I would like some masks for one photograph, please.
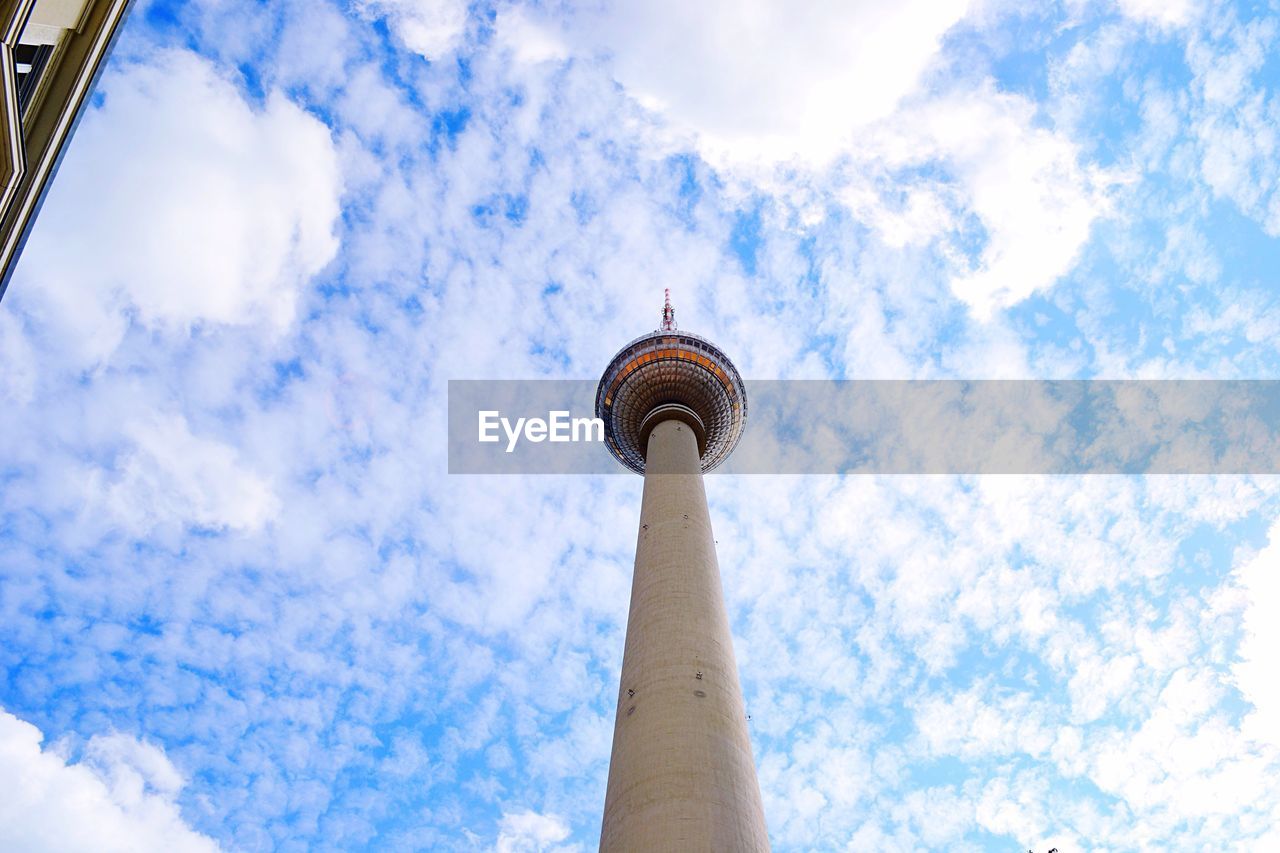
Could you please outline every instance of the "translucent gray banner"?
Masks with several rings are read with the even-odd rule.
[[[866,381],[747,381],[748,412],[744,437],[727,462],[712,473],[746,474],[1280,474],[1280,380],[1059,381],[1021,380]],[[614,460],[587,421],[594,417],[594,380],[449,381],[449,472],[460,474],[573,474],[630,473]]]

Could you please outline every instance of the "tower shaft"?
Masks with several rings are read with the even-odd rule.
[[[697,440],[690,425],[667,419],[654,427],[647,440],[643,501],[600,847],[601,851],[682,851],[768,851],[769,845],[706,500]]]

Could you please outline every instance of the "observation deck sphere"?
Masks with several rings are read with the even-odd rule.
[[[727,458],[741,438],[748,409],[743,381],[733,363],[718,347],[696,334],[672,329],[661,329],[639,337],[617,353],[606,369],[597,388],[595,412],[604,422],[606,443],[614,457],[636,473],[644,473],[647,432],[655,424],[644,419],[660,406],[682,407],[692,412],[701,423],[699,446],[702,471],[710,471]]]

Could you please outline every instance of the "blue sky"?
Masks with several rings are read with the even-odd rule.
[[[749,378],[1271,378],[1279,374],[1280,18],[1273,3],[904,0],[895,4],[480,2],[410,0],[137,2],[0,307],[0,783],[0,848],[42,850],[590,850],[598,838],[641,484],[636,477],[450,477],[444,472],[447,379],[595,378],[620,345],[655,326],[669,286],[682,326],[716,341]],[[1272,651],[1280,641],[1280,484],[1268,477],[709,477],[707,483],[769,828],[775,850],[1270,849],[1280,843],[1280,703]]]

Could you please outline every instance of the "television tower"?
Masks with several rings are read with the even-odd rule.
[[[660,328],[629,343],[612,359],[597,388],[596,413],[604,422],[606,442],[618,461],[645,477],[640,523],[600,845],[600,851],[769,851],[769,845],[702,476],[727,458],[743,432],[747,406],[743,381],[728,357],[708,340],[677,329],[668,290]]]

